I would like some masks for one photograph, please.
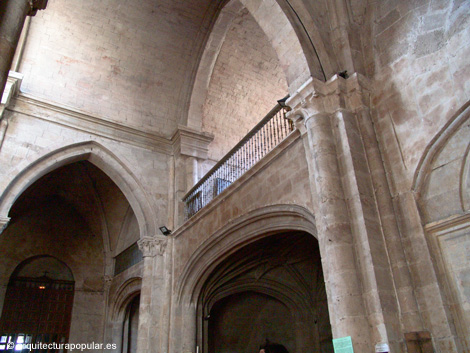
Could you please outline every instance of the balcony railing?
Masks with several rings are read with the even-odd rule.
[[[272,150],[294,130],[292,122],[285,117],[286,109],[281,104],[277,104],[240,142],[217,163],[185,196],[182,201],[185,202],[185,219],[189,219],[247,171],[256,163]]]

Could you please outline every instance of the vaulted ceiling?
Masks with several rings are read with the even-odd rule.
[[[167,136],[173,133],[184,108],[180,102],[185,101],[191,92],[191,85],[207,36],[220,9],[225,1],[195,0],[190,1],[158,0],[127,1],[123,0],[83,0],[78,3],[74,1],[50,0],[46,10],[40,12],[32,19],[28,37],[19,71],[25,74],[22,91],[33,96],[79,110],[101,118],[122,123],[137,128],[158,132]]]

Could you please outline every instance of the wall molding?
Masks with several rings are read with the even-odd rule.
[[[124,143],[147,149],[153,151],[161,152],[169,155],[173,153],[172,141],[165,137],[155,133],[147,132],[99,117],[82,112],[66,106],[51,102],[45,101],[23,93],[13,98],[7,110],[34,118],[61,125],[76,130]]]
[[[437,236],[443,235],[468,228],[470,228],[470,212],[460,215],[455,215],[445,219],[434,222],[429,223],[424,226],[425,231],[429,233],[435,234]]]

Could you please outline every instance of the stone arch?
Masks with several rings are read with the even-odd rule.
[[[4,191],[0,196],[0,219],[8,219],[8,214],[12,206],[16,200],[27,188],[44,175],[62,166],[82,160],[87,160],[99,168],[112,179],[128,200],[137,218],[140,230],[141,236],[152,235],[157,234],[154,213],[151,207],[146,194],[142,186],[137,178],[132,172],[116,155],[100,144],[94,141],[86,141],[59,147],[53,149],[31,161],[29,160],[22,163],[12,170],[9,174],[13,176]]]
[[[214,233],[196,249],[187,263],[176,285],[176,291],[178,300],[188,305],[195,304],[206,280],[215,268],[232,254],[243,247],[264,237],[284,231],[303,231],[310,234],[316,238],[317,234],[314,216],[306,208],[295,205],[273,205],[251,211],[237,218]]]
[[[470,346],[470,313],[468,309],[470,301],[468,279],[470,271],[470,265],[461,259],[467,256],[466,250],[470,245],[470,132],[470,100],[460,108],[428,145],[419,163],[415,173],[412,187],[420,214],[425,233],[425,239],[431,255],[432,261],[445,301],[450,309],[448,320],[454,322],[454,330],[459,343],[465,347]]]
[[[211,351],[211,346],[216,340],[214,336],[210,333],[218,330],[215,328],[221,324],[225,324],[226,320],[221,320],[221,316],[217,314],[217,307],[226,309],[231,306],[226,303],[248,296],[248,298],[257,298],[262,297],[266,298],[270,305],[274,305],[284,311],[284,315],[282,315],[282,325],[287,325],[291,331],[288,336],[284,330],[283,340],[290,336],[291,342],[298,346],[299,338],[297,337],[295,327],[299,326],[301,313],[299,313],[298,307],[295,302],[289,299],[282,291],[288,289],[283,287],[269,288],[269,284],[265,283],[260,283],[249,286],[245,286],[229,291],[216,300],[211,310],[203,314],[201,307],[198,307],[197,320],[198,329],[197,330],[197,340],[202,352]],[[255,333],[255,337],[259,336],[264,338],[254,340],[259,344],[269,337],[267,337],[263,334]],[[240,332],[234,336],[242,336],[244,341],[247,340],[251,341],[252,337],[245,335]],[[255,313],[252,313],[250,320],[259,320]],[[273,329],[271,328],[270,338],[273,339]],[[253,330],[249,330],[253,336]],[[285,340],[281,343],[286,344]],[[304,326],[309,327],[309,325]]]
[[[12,277],[20,266],[26,262],[32,259],[43,258],[48,257],[53,258],[60,262],[69,269],[73,277],[73,280],[77,283],[83,283],[85,279],[82,273],[78,269],[77,263],[72,262],[68,262],[62,254],[56,253],[52,254],[48,249],[42,249],[38,251],[30,253],[24,253],[21,257],[16,260],[16,265],[10,267],[4,279],[4,283],[0,283],[0,285],[6,285],[11,277]]]
[[[138,277],[133,277],[124,282],[116,291],[114,295],[110,299],[112,306],[110,314],[110,317],[113,322],[120,322],[123,320],[127,306],[136,296],[140,294],[141,289],[142,285],[142,278]]]
[[[450,140],[462,126],[466,122],[470,119],[470,101],[468,101],[457,111],[449,121],[436,135],[430,142],[426,148],[419,162],[414,175],[412,190],[416,194],[418,199],[420,199],[425,191],[425,188],[432,170],[433,164],[440,153],[446,146]]]
[[[464,157],[464,162],[462,166],[461,177],[460,190],[460,194],[463,211],[470,211],[470,144],[469,144]]]
[[[109,296],[109,301],[111,304],[108,319],[108,323],[111,328],[108,333],[108,342],[116,343],[117,351],[121,352],[124,340],[123,333],[125,325],[126,316],[130,303],[140,295],[142,286],[142,278],[138,277],[131,277],[119,286],[115,292]]]
[[[301,23],[299,18],[293,15],[294,10],[283,1],[269,0],[256,1],[250,0],[231,0],[221,10],[212,28],[195,75],[194,83],[190,97],[186,125],[193,128],[200,130],[202,125],[203,108],[212,74],[213,69],[229,27],[236,14],[244,7],[249,11],[268,38],[275,51],[286,76],[289,91],[292,95],[308,78],[312,76],[324,81],[333,74],[328,54],[318,30],[313,22],[308,23],[309,31],[307,35],[305,26]],[[280,30],[287,31],[281,35]]]
[[[19,263],[14,269],[9,278],[16,276],[22,275],[24,271],[30,272],[29,271],[33,270],[35,272],[41,272],[42,270],[40,262],[45,260],[51,263],[45,265],[54,266],[56,271],[50,274],[48,274],[51,278],[58,275],[59,277],[53,278],[64,280],[75,281],[72,269],[63,261],[59,259],[55,256],[41,254],[43,255],[38,255],[27,258]],[[28,273],[28,277],[40,277],[41,273],[34,273],[34,275]],[[38,270],[38,262],[40,265]],[[35,264],[34,268],[31,264]]]
[[[204,317],[210,310],[210,309],[216,302],[229,296],[244,292],[251,291],[267,295],[277,300],[282,303],[293,313],[302,314],[309,310],[308,306],[304,304],[298,294],[287,286],[274,282],[262,280],[257,280],[259,281],[248,283],[232,283],[231,287],[226,288],[209,300],[208,306],[200,309],[208,311],[203,313]]]

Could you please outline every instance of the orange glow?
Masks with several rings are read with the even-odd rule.
[[[39,286],[39,289],[45,289],[47,287],[43,286]]]

